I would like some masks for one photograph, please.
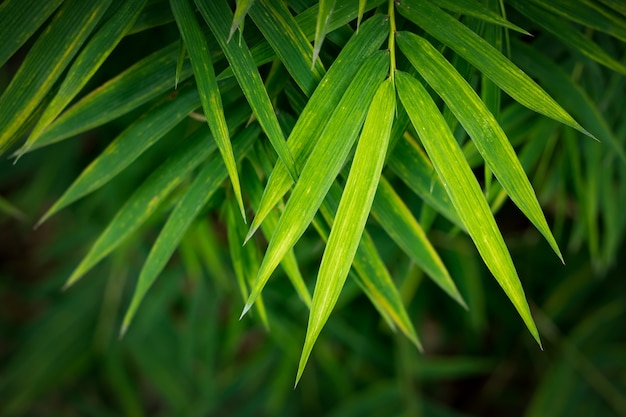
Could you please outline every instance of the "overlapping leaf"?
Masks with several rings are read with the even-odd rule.
[[[398,94],[422,142],[458,213],[484,261],[515,307],[536,341],[540,343],[539,336],[533,320],[519,279],[508,250],[478,183],[462,154],[461,150],[436,106],[422,85],[409,74],[398,72],[396,78]]]
[[[17,138],[14,136],[52,87],[107,10],[112,0],[105,0],[97,2],[87,2],[80,0],[68,0],[59,9],[52,21],[35,43],[9,85],[0,98],[0,153],[6,151]],[[8,3],[5,7],[13,6]]]
[[[297,241],[304,232],[311,221],[347,157],[360,129],[371,101],[380,81],[388,69],[388,58],[382,51],[367,59],[348,88],[341,100],[310,155],[295,186],[270,242],[258,274],[256,282],[244,311],[248,309],[284,255]]]
[[[329,28],[329,22],[335,6],[335,0],[320,0],[319,3],[318,13],[316,25],[312,66],[314,66],[315,62],[318,58],[324,39]]]
[[[194,15],[194,11],[190,4],[190,0],[171,0],[170,4],[182,37],[190,56],[198,89],[207,121],[226,166],[236,198],[239,204],[242,216],[245,220],[245,212],[239,178],[228,131],[221,99],[208,45],[203,33]]]
[[[475,0],[435,0],[434,2],[438,4],[442,8],[450,10],[454,12],[473,17],[491,23],[515,30],[521,33],[528,34],[525,30],[515,25],[508,21],[499,14],[490,9],[480,2]]]

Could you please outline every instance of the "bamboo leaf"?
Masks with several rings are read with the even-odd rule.
[[[233,17],[232,22],[227,40],[229,43],[231,39],[236,30],[242,25],[246,15],[254,3],[254,0],[236,0],[236,9]]]
[[[537,23],[543,28],[556,36],[565,44],[612,70],[626,75],[626,66],[621,63],[612,57],[595,43],[578,30],[574,28],[572,24],[526,1],[513,0],[512,4],[518,11]]]
[[[249,299],[244,309],[244,314],[250,307],[272,273],[287,251],[292,248],[310,223],[346,159],[362,125],[368,108],[380,81],[388,69],[388,57],[381,51],[371,56],[362,66],[337,107],[339,111],[334,112],[305,165],[271,239]]]
[[[357,31],[359,30],[364,12],[365,12],[366,2],[368,1],[364,0],[359,0],[358,10],[357,25]]]
[[[499,14],[490,9],[478,1],[474,0],[435,0],[434,2],[443,8],[463,15],[469,16],[510,29],[514,30],[523,34],[530,35],[527,31],[508,21]]]
[[[346,89],[365,60],[369,56],[378,49],[388,34],[388,23],[383,16],[378,15],[372,17],[362,24],[359,33],[354,35],[346,45],[326,74],[309,100],[306,107],[300,115],[288,139],[288,144],[296,162],[296,166],[301,169],[322,132],[323,128],[335,110]],[[253,235],[269,212],[290,188],[293,182],[282,162],[278,161],[269,179],[260,204],[252,223],[248,234],[248,238]],[[349,106],[357,106],[357,102],[350,102],[344,109],[347,123],[354,122],[348,115]]]
[[[393,79],[389,78],[378,87],[369,109],[343,194],[336,214],[318,274],[309,317],[306,337],[296,379],[296,384],[300,378],[314,344],[336,303],[343,287],[358,247],[379,181],[390,137],[395,111],[395,91]]]
[[[9,85],[0,98],[0,153],[6,151],[17,138],[14,135],[40,103],[100,20],[110,4],[112,0],[106,0],[95,2],[87,2],[80,0],[68,0],[60,7],[52,21],[35,43]]]
[[[147,0],[127,0],[117,9],[111,18],[107,20],[82,50],[68,71],[67,75],[53,100],[48,106],[32,131],[27,141],[19,152],[20,155],[26,152],[31,145],[48,126],[63,110],[80,91],[109,55],[131,28],[145,4]]]
[[[317,59],[318,59],[322,44],[328,31],[329,23],[335,4],[335,0],[320,0],[316,25],[312,65],[313,67]]]
[[[381,225],[385,231],[412,260],[431,277],[435,283],[463,307],[467,309],[467,306],[445,266],[416,219],[388,181],[382,177],[372,207],[372,214]]]
[[[31,145],[30,151],[65,139],[106,123],[171,90],[175,83],[177,52],[180,47],[180,43],[176,42],[152,54],[138,62],[84,97],[58,117]],[[178,79],[183,80],[190,77],[193,72],[190,64],[187,60]]]
[[[407,18],[424,29],[429,34],[451,48],[459,55],[476,67],[516,101],[532,110],[572,127],[585,134],[589,134],[557,103],[540,87],[501,53],[478,35],[449,15],[427,1],[409,0],[401,0],[398,6],[399,11]]]
[[[197,90],[193,87],[180,92],[176,99],[168,101],[144,115],[120,134],[79,176],[65,192],[44,215],[38,223],[40,224],[64,207],[101,187],[130,164],[146,150],[175,126],[200,104]]]
[[[226,166],[236,198],[238,202],[242,216],[245,220],[245,212],[238,173],[226,122],[221,98],[207,42],[195,17],[189,0],[170,0],[170,5],[185,45],[190,57],[204,112],[206,119]]]
[[[397,43],[412,64],[426,81],[443,99],[470,136],[488,166],[512,200],[539,230],[562,261],[562,255],[547,223],[534,191],[518,158],[505,133],[480,98],[463,78],[445,58],[426,40],[411,33],[402,32],[397,35]]]
[[[436,106],[422,85],[410,75],[397,71],[396,80],[399,97],[423,143],[438,174],[442,180],[451,200],[484,261],[519,313],[533,337],[541,345],[538,333],[530,312],[522,287],[508,250],[478,183],[462,154],[461,150]]]
[[[43,2],[39,0],[5,0],[0,6],[0,39],[4,40],[0,44],[0,67],[4,66],[7,61],[35,32],[61,4],[64,0],[51,0]]]
[[[65,289],[78,280],[97,263],[120,245],[156,211],[160,204],[187,176],[189,172],[209,157],[216,149],[215,142],[210,135],[208,127],[204,126],[184,141],[180,149],[149,176],[125,203],[99,237],[73,272],[65,285]],[[240,106],[230,113],[229,124],[232,132],[246,121],[249,113],[245,106]]]
[[[289,11],[286,5],[281,2],[274,2],[266,0],[260,0],[251,11],[250,15],[255,23],[296,82],[307,96],[311,96],[313,92],[325,73],[324,68],[319,60],[311,70],[311,65],[313,53],[313,48]]]
[[[145,295],[165,266],[188,228],[212,195],[225,180],[228,174],[223,162],[215,155],[205,162],[204,166],[198,174],[187,191],[177,204],[155,242],[142,269],[129,307],[124,317],[121,332],[121,336],[126,332],[136,311]],[[256,125],[252,125],[241,132],[234,140],[234,149],[239,160],[251,149],[253,143],[258,137],[260,129]]]
[[[232,21],[232,14],[227,4],[222,2],[195,0],[196,4],[227,58],[238,82],[253,112],[277,154],[286,166],[292,178],[297,178],[297,172],[293,157],[287,145],[269,97],[250,51],[244,42],[238,45],[227,42],[228,26],[227,22]]]

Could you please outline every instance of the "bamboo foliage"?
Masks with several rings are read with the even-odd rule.
[[[531,118],[572,136],[580,134],[583,152],[570,142],[565,148],[575,165],[577,191],[590,190],[594,196],[582,205],[586,222],[579,233],[589,238],[591,252],[608,263],[617,244],[614,234],[601,243],[596,220],[600,217],[616,229],[625,227],[609,197],[612,188],[601,189],[597,179],[601,140],[611,149],[611,168],[623,174],[624,143],[598,112],[594,99],[543,55],[524,44],[531,30],[547,30],[563,41],[563,54],[583,54],[590,69],[600,65],[623,75],[626,71],[621,57],[613,57],[607,44],[626,40],[626,17],[620,2],[557,1],[503,1],[504,9],[476,0],[280,1],[171,0],[170,9],[157,16],[150,0],[51,1],[39,8],[24,0],[5,0],[0,6],[0,64],[11,60],[28,40],[30,46],[0,98],[0,151],[24,155],[116,120],[130,120],[47,211],[39,223],[104,186],[164,141],[174,149],[134,191],[68,278],[67,287],[79,280],[155,215],[166,220],[147,257],[122,324],[122,334],[127,331],[142,302],[193,224],[213,213],[223,215],[234,269],[242,299],[243,317],[254,305],[263,324],[271,329],[271,305],[262,303],[262,292],[280,264],[309,313],[308,326],[297,378],[302,374],[317,337],[336,306],[348,277],[356,282],[390,326],[399,329],[419,348],[420,339],[372,231],[381,231],[455,301],[467,309],[465,295],[456,286],[465,277],[451,275],[428,232],[433,228],[469,234],[484,262],[539,345],[541,339],[509,250],[493,215],[509,197],[563,261],[562,246],[542,208],[547,191],[535,188],[547,145],[531,139],[533,134],[514,135],[514,115]],[[99,86],[89,83],[129,34],[149,30],[146,21],[175,33],[173,43],[160,45]],[[299,239],[314,228],[324,246],[319,271],[302,273],[295,250]],[[588,31],[600,31],[610,42],[597,42]],[[18,17],[29,23],[15,30],[10,24]],[[502,45],[511,36],[511,55]],[[484,177],[476,173],[484,163]]]

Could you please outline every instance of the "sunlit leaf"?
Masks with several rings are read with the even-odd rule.
[[[455,207],[484,261],[515,307],[536,341],[540,344],[539,336],[528,306],[521,284],[507,248],[477,181],[462,154],[461,150],[436,106],[422,85],[410,75],[398,71],[396,78],[398,94],[423,144]]]

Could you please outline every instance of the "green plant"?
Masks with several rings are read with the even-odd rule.
[[[510,254],[494,216],[510,199],[563,261],[558,242],[569,236],[572,247],[587,242],[594,269],[604,272],[615,260],[626,221],[621,209],[626,204],[624,134],[619,105],[626,71],[623,61],[626,21],[622,3],[606,0],[601,2],[471,1],[240,1],[232,9],[227,1],[171,0],[48,1],[5,0],[0,6],[0,65],[12,59],[18,66],[0,97],[0,150],[13,153],[19,164],[33,153],[53,155],[53,144],[104,126],[116,133],[102,134],[97,146],[108,143],[36,224],[40,224],[89,193],[117,211],[69,277],[65,287],[74,284],[139,231],[147,238],[166,219],[143,264],[120,330],[125,334],[146,295],[177,249],[184,264],[198,276],[202,263],[216,282],[230,276],[217,255],[225,232],[232,266],[243,301],[243,316],[251,307],[265,328],[273,326],[262,293],[279,264],[310,314],[297,379],[348,278],[364,292],[385,321],[420,348],[420,340],[405,306],[411,302],[411,279],[400,281],[397,259],[417,265],[452,301],[466,308],[475,308],[464,274],[451,275],[435,247],[444,248],[466,233],[539,345],[541,340]],[[557,238],[553,235],[539,203],[548,208]],[[573,203],[579,220],[566,228]],[[293,249],[300,238],[308,250]],[[318,244],[325,244],[318,266]],[[23,60],[14,54],[27,50]],[[527,30],[539,36],[531,41]]]

